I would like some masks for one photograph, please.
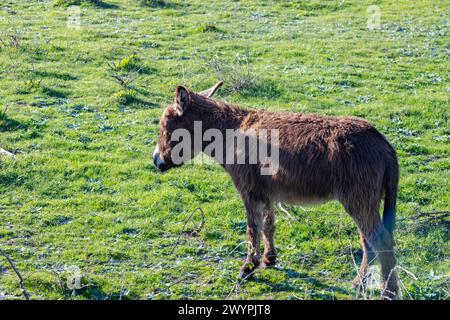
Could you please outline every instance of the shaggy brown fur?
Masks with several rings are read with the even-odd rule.
[[[274,204],[278,202],[295,203],[323,202],[334,199],[340,201],[359,229],[364,254],[361,267],[353,283],[358,286],[364,283],[367,268],[375,252],[380,260],[383,280],[382,296],[391,298],[396,296],[398,290],[397,277],[395,271],[396,262],[393,250],[393,234],[399,169],[395,151],[383,135],[365,120],[353,117],[335,117],[301,114],[290,112],[271,112],[263,110],[246,110],[210,98],[222,83],[198,95],[182,87],[178,87],[174,103],[165,110],[160,122],[159,152],[155,152],[155,162],[161,170],[166,170],[174,166],[170,159],[171,149],[175,143],[170,141],[171,132],[178,128],[184,128],[193,133],[193,121],[202,121],[204,131],[210,128],[217,128],[225,134],[225,129],[279,129],[279,171],[273,175],[260,175],[260,164],[224,164],[243,200],[247,212],[249,248],[247,258],[240,274],[243,278],[252,275],[256,266],[273,266],[276,261],[276,252],[274,242]],[[384,195],[384,211],[382,220],[379,213],[380,203]],[[261,235],[264,242],[264,250],[261,263],[260,243]]]

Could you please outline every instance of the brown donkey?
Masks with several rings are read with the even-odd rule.
[[[160,121],[160,134],[153,158],[155,164],[159,170],[164,171],[183,164],[174,162],[172,153],[177,143],[171,138],[176,129],[182,129],[193,134],[195,121],[202,121],[202,133],[211,128],[224,134],[228,128],[242,131],[267,129],[279,131],[278,151],[278,170],[271,175],[260,174],[261,163],[220,163],[230,175],[243,200],[247,214],[248,254],[239,276],[245,278],[254,273],[254,268],[272,266],[276,263],[276,252],[274,242],[274,204],[281,202],[294,203],[323,202],[334,199],[341,202],[358,227],[363,251],[362,265],[354,281],[355,287],[364,284],[368,266],[376,254],[380,261],[383,281],[382,298],[395,298],[399,290],[395,270],[396,262],[393,250],[393,236],[399,169],[395,151],[383,135],[365,120],[354,117],[338,117],[309,115],[290,112],[271,112],[264,110],[247,110],[210,98],[223,83],[219,82],[213,88],[197,94],[181,86],[177,87],[174,102],[166,108]],[[203,141],[199,150],[193,150],[188,160],[206,148],[207,143]],[[260,243],[261,235],[265,247],[261,260]],[[379,210],[384,195],[383,217],[381,220]]]

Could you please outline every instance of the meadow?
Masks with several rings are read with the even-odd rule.
[[[0,9],[0,147],[16,156],[0,155],[0,249],[15,263],[31,299],[378,299],[378,265],[373,267],[373,285],[359,293],[350,286],[362,256],[356,226],[337,201],[309,207],[287,207],[288,213],[277,211],[276,240],[280,260],[276,269],[258,271],[253,281],[237,281],[237,274],[245,256],[245,209],[227,174],[216,164],[192,164],[161,174],[153,166],[152,155],[159,132],[158,122],[164,108],[172,101],[176,86],[182,84],[200,92],[220,80],[226,81],[217,98],[251,109],[262,108],[328,115],[352,115],[370,120],[390,141],[398,152],[401,171],[397,216],[396,246],[403,299],[450,299],[449,186],[450,160],[449,94],[450,6],[446,0],[302,1],[244,1],[21,0],[3,0]],[[23,299],[18,278],[5,257],[0,254],[0,299]],[[380,27],[368,28],[369,5],[376,5],[380,14]]]

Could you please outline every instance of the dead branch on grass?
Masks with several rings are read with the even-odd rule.
[[[28,300],[30,299],[30,296],[26,289],[24,282],[24,280],[21,274],[17,268],[14,263],[8,255],[1,249],[0,250],[0,255],[4,256],[7,261],[19,279],[19,286],[20,284],[21,291],[27,301]]]
[[[189,216],[185,221],[181,231],[179,234],[176,242],[170,253],[171,254],[173,253],[176,248],[179,244],[181,237],[185,231],[185,228],[187,224],[198,210],[201,214],[202,219],[199,226],[195,226],[194,230],[193,230],[188,234],[191,235],[198,235],[203,228],[203,227],[205,223],[205,215],[203,211],[200,207],[197,207],[197,208],[193,210]]]
[[[402,220],[414,220],[422,222],[429,222],[437,220],[440,220],[450,216],[450,211],[434,211],[430,212],[420,212],[417,214],[401,219]]]

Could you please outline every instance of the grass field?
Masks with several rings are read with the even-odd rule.
[[[361,257],[357,228],[337,202],[307,208],[293,207],[288,210],[297,221],[278,211],[276,241],[280,262],[277,269],[259,271],[254,280],[242,283],[235,279],[246,252],[244,241],[246,224],[244,207],[228,176],[219,165],[188,165],[164,174],[158,173],[151,162],[161,112],[172,99],[176,85],[183,84],[195,90],[204,90],[223,77],[226,84],[219,97],[242,107],[364,117],[373,123],[396,147],[401,167],[396,245],[403,299],[450,299],[449,202],[450,145],[449,106],[450,5],[448,1],[230,1],[138,1],[124,0],[82,1],[70,0],[46,1],[4,0],[0,8],[0,147],[17,155],[15,161],[4,155],[0,159],[0,248],[12,259],[25,279],[25,285],[32,299],[351,299],[379,298],[376,288],[359,294],[350,287]],[[22,299],[18,279],[4,257],[0,256],[0,299]],[[380,8],[381,30],[367,29],[368,5],[376,5]],[[66,5],[81,3],[80,29],[66,22],[77,10]],[[187,222],[188,215],[199,206],[203,209],[205,225],[198,231],[202,218],[198,212]],[[67,286],[75,278],[80,279],[80,286]]]

